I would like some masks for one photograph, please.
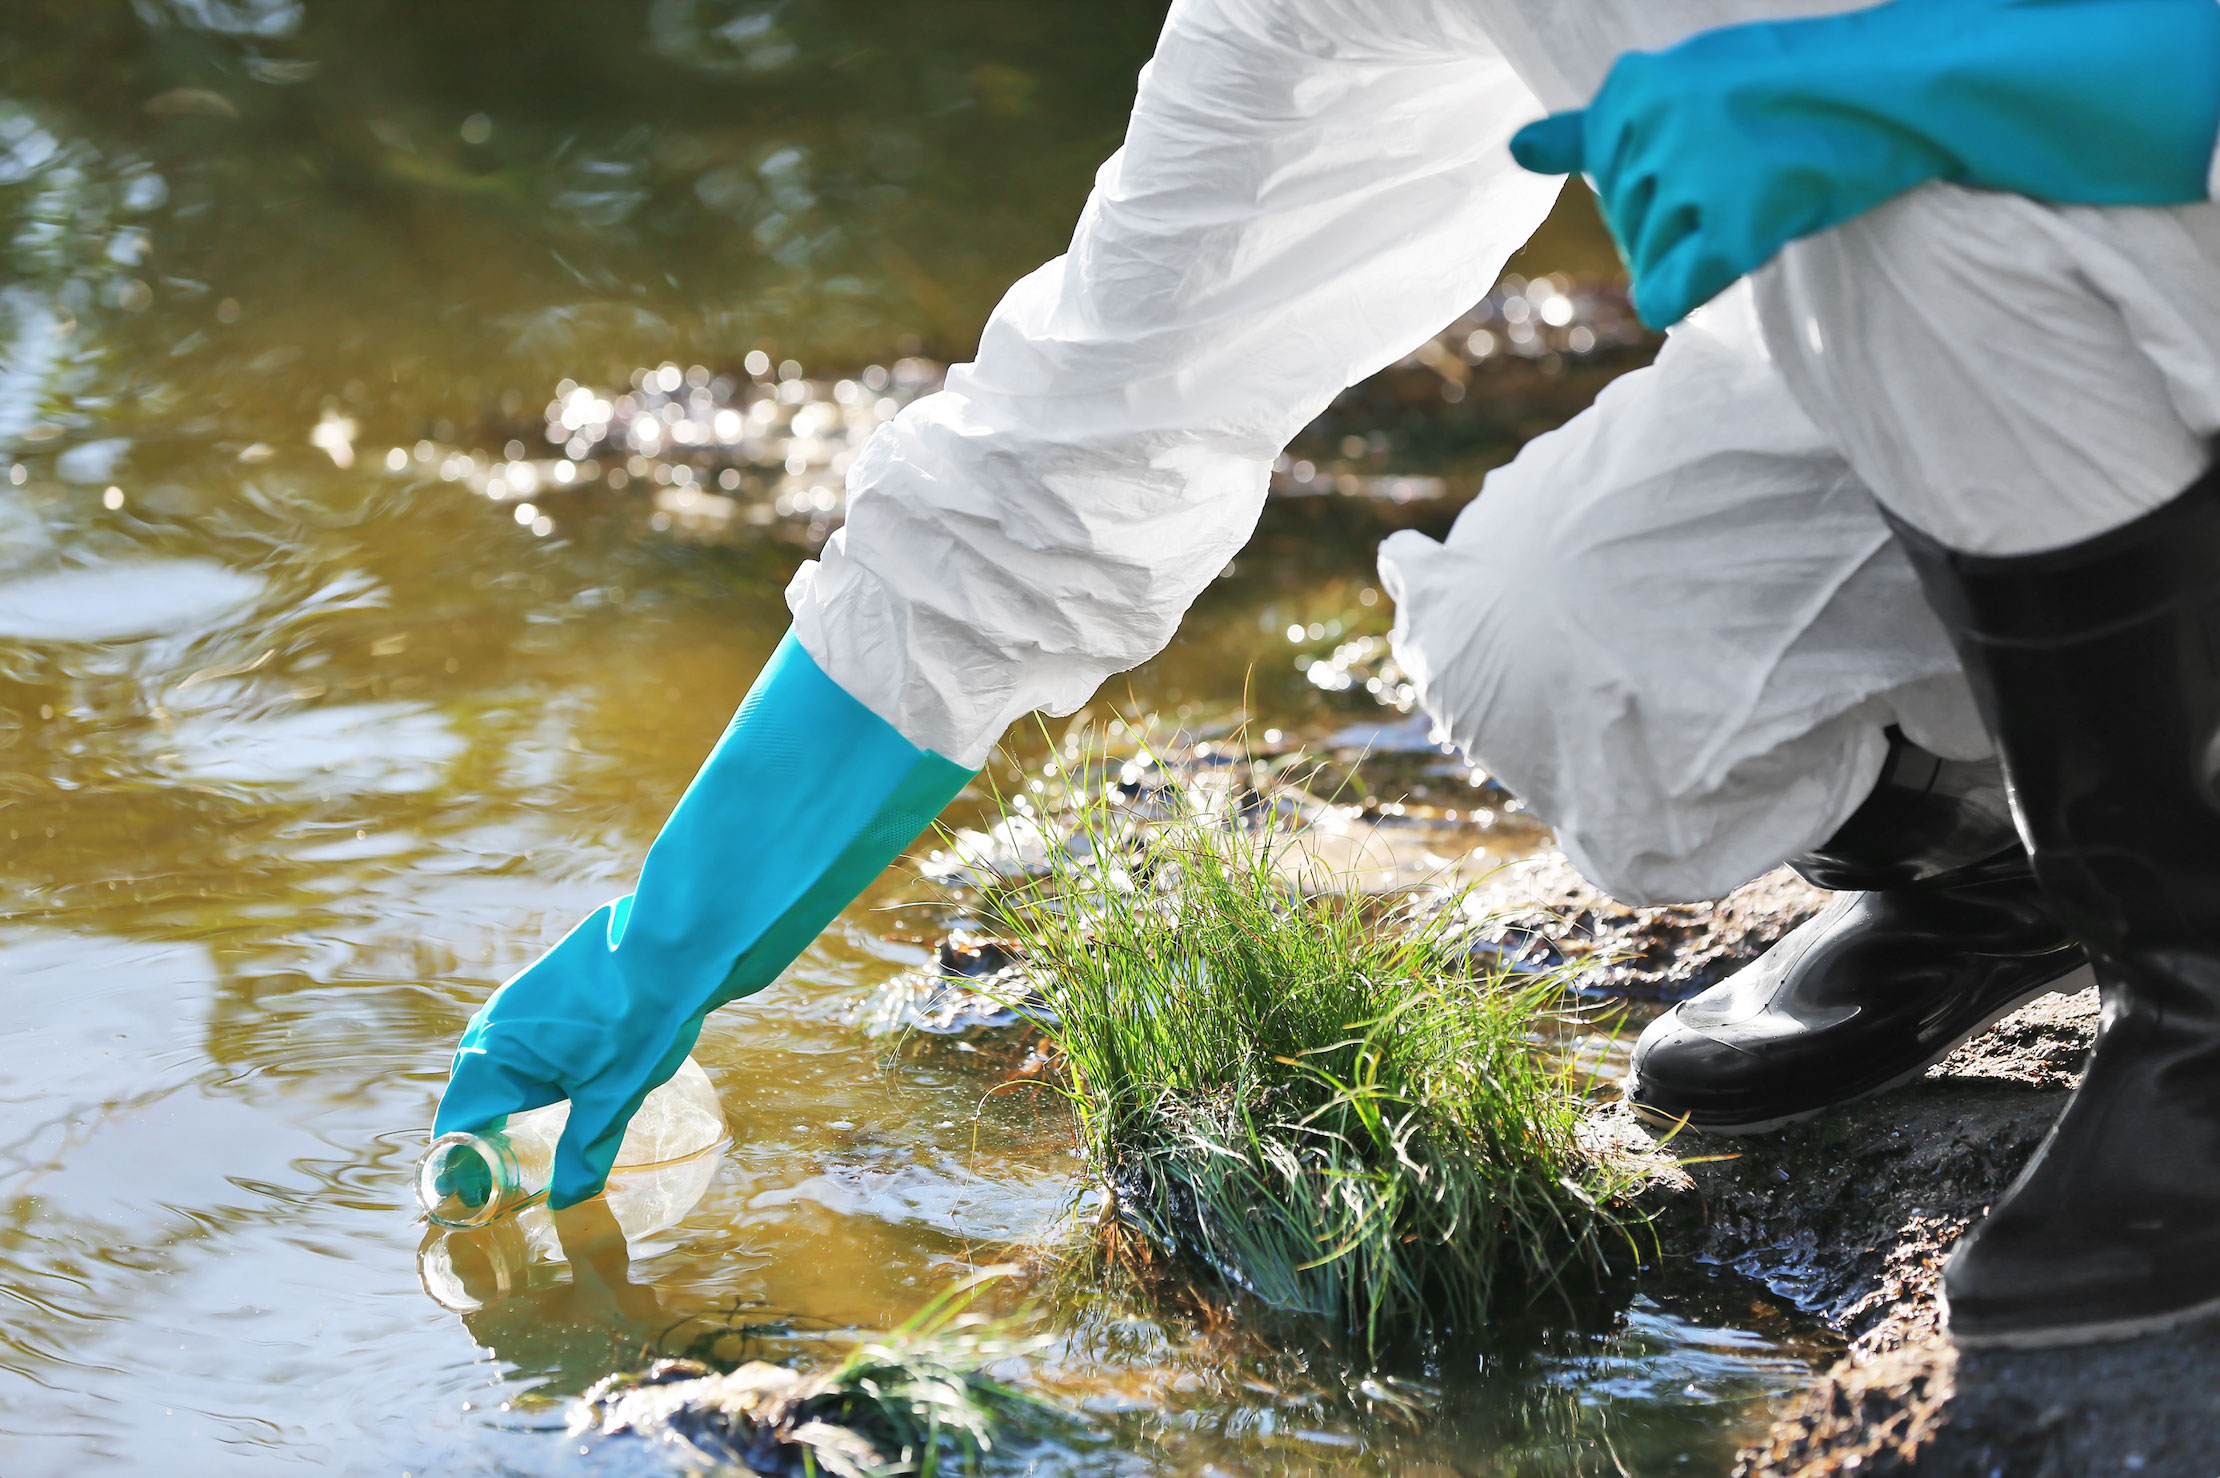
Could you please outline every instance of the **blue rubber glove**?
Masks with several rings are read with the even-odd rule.
[[[1944,180],[2069,204],[2160,206],[2205,200],[2220,118],[2220,5],[2213,0],[1897,0],[1872,9],[1818,18],[1740,25],[1709,31],[1666,51],[1622,55],[1587,109],[1553,115],[1523,129],[1510,145],[1518,163],[1539,173],[1588,173],[1631,272],[1635,307],[1645,323],[1663,329],[1770,259],[1789,241],[1825,230],[1929,181]]]
[[[636,891],[598,910],[486,1001],[462,1037],[434,1130],[484,1132],[508,1115],[569,1098],[572,1110],[555,1155],[549,1201],[560,1208],[599,1194],[630,1120],[648,1093],[672,1077],[691,1049],[707,1012],[766,986],[930,823],[976,773],[916,746],[830,681],[789,632],[647,853]]]

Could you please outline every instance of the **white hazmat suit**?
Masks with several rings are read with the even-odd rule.
[[[2089,210],[1933,185],[1787,252],[1673,333],[1655,365],[1612,384],[1594,407],[1493,474],[1444,542],[1398,533],[1381,550],[1399,658],[1454,739],[1527,801],[1593,881],[1634,903],[1714,897],[1831,835],[1871,791],[1892,722],[1931,751],[1966,759],[1989,752],[1957,661],[1873,501],[1958,549],[2007,554],[2080,540],[2166,502],[2203,468],[2220,419],[2220,209]],[[1250,537],[1275,456],[1341,389],[1403,356],[1477,301],[1548,211],[1561,182],[1519,171],[1505,141],[1544,110],[1582,105],[1618,55],[1738,21],[1851,9],[1842,4],[1721,0],[1175,0],[1121,151],[1103,166],[1068,253],[1016,284],[987,325],[976,361],[878,432],[850,472],[848,523],[788,589],[798,639],[833,681],[919,746],[976,766],[1009,723],[1032,709],[1066,712],[1167,644],[1187,607]]]

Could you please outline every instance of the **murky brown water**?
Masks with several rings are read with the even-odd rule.
[[[780,588],[835,510],[795,502],[830,471],[838,437],[779,470],[800,408],[876,406],[868,365],[961,353],[1001,284],[1054,250],[1117,126],[1161,6],[980,0],[923,7],[673,0],[638,7],[493,0],[433,9],[369,0],[22,0],[0,25],[0,546],[0,1472],[609,1472],[629,1459],[563,1445],[556,1402],[601,1375],[746,1325],[771,1354],[901,1319],[956,1272],[1038,1245],[1084,1197],[1065,1122],[1043,1093],[994,1094],[1008,1066],[951,1041],[874,1038],[854,1018],[865,989],[928,958],[935,920],[898,881],[856,906],[778,987],[713,1019],[700,1047],[735,1134],[699,1204],[645,1244],[480,1277],[462,1313],[427,1295],[408,1180],[457,1032],[487,990],[615,892],[785,625]],[[1375,1408],[1315,1349],[1080,1286],[1050,1296],[1060,1344],[1044,1377],[1100,1417],[1107,1446],[1070,1455],[1074,1470],[1554,1473],[1715,1471],[1757,1399],[1802,1369],[1787,1322],[1743,1286],[1699,1279],[1572,1330],[1539,1328],[1431,1368],[1423,1418]],[[1105,694],[1105,704],[1211,724],[1247,696],[1253,725],[1313,736],[1401,719],[1366,695],[1388,613],[1370,583],[1370,546],[1394,525],[1444,522],[1458,488],[1611,365],[1542,378],[1531,362],[1515,396],[1444,403],[1391,377],[1314,435],[1291,492],[1349,477],[1447,476],[1390,498],[1288,497],[1165,656]],[[771,399],[783,359],[801,367],[772,452],[643,458],[603,446],[597,476],[557,485],[541,412],[564,378],[616,401],[645,371],[701,365],[733,406]],[[1516,815],[1403,726],[1417,752],[1381,774],[1525,846]]]

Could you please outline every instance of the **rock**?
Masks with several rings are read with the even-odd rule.
[[[2078,1081],[2082,1064],[2093,1040],[2099,1006],[2094,988],[2072,994],[2047,996],[2027,1005],[1984,1034],[1966,1043],[1929,1073],[1929,1077],[1965,1080],[1988,1080],[2038,1088],[2069,1089]]]
[[[2220,1324],[2115,1344],[2032,1352],[1958,1352],[1940,1331],[1935,1294],[1949,1249],[2010,1183],[2063,1109],[2094,1036],[2099,1008],[2095,990],[2040,998],[1957,1050],[1912,1085],[1772,1134],[1734,1138],[1662,1137],[1617,1103],[1597,1112],[1587,1138],[1658,1166],[1646,1194],[1664,1251],[1730,1265],[1826,1320],[1851,1341],[1846,1357],[1787,1406],[1765,1438],[1740,1454],[1735,1478],[1907,1475],[1937,1478],[2066,1478],[2117,1473],[2212,1478],[2220,1469]],[[1825,895],[1777,873],[1714,905],[1635,910],[1602,899],[1558,858],[1541,858],[1492,880],[1502,947],[1602,963],[1586,979],[1618,993],[1676,998],[1718,980],[1810,914]]]
[[[653,1470],[750,1474],[770,1478],[882,1478],[974,1469],[968,1458],[990,1451],[1008,1455],[1012,1471],[1035,1471],[1032,1461],[1017,1450],[1038,1437],[1078,1438],[1086,1423],[1011,1383],[1014,1365],[1031,1361],[1050,1345],[1049,1335],[1017,1333],[1020,1316],[998,1320],[972,1310],[979,1289],[1018,1270],[997,1265],[958,1282],[895,1331],[860,1339],[835,1361],[810,1371],[753,1359],[723,1372],[696,1360],[664,1359],[639,1374],[614,1374],[587,1390],[570,1408],[564,1435],[585,1456],[598,1442],[618,1445],[625,1471],[641,1471],[635,1457],[648,1454]]]
[[[1665,1148],[1683,1158],[1686,1183],[1662,1205],[1660,1227],[1673,1250],[1732,1265],[1834,1325],[1866,1352],[1897,1346],[1933,1324],[1931,1280],[1949,1246],[2004,1188],[2043,1137],[2066,1101],[2063,1087],[2032,1087],[1987,1073],[1963,1074],[1946,1061],[1918,1083],[1773,1133],[1729,1138],[1682,1134]],[[1610,1111],[1634,1121],[1623,1105]]]
[[[1742,1453],[1735,1478],[1818,1478],[1822,1475],[1917,1475],[1921,1478],[2078,1478],[2099,1474],[2139,1474],[2149,1478],[2210,1478],[2220,1467],[2220,1331],[2208,1324],[2121,1344],[2032,1352],[1960,1352],[1935,1334],[1863,1361],[1846,1361],[1796,1400],[1763,1441]]]
[[[1011,941],[959,932],[940,942],[932,968],[903,973],[886,983],[857,1010],[856,1023],[872,1035],[918,1032],[936,1036],[962,1036],[1052,1025],[1055,1018],[1021,969],[1016,947]]]
[[[857,1431],[818,1419],[815,1411],[833,1391],[832,1380],[755,1360],[722,1374],[691,1360],[661,1360],[643,1374],[610,1376],[587,1391],[571,1412],[569,1436],[646,1437],[674,1460],[766,1475],[894,1470],[894,1462]]]
[[[1862,1365],[1841,1366],[1796,1400],[1790,1416],[1777,1423],[1762,1445],[1743,1451],[1735,1469],[1736,1478],[1755,1478],[1759,1474],[1848,1473],[1879,1475],[1910,1472],[1920,1452],[1932,1446],[1942,1411],[1955,1393],[1956,1353],[1946,1342],[1933,1338],[1911,1348],[1892,1352]]]
[[[1480,881],[1461,906],[1472,925],[1476,950],[1527,968],[1548,968],[1574,959],[1582,963],[1581,984],[1586,993],[1671,1001],[1691,996],[1727,977],[1825,905],[1828,894],[1807,884],[1785,868],[1765,875],[1718,902],[1633,909],[1607,897],[1581,877],[1561,854],[1548,853],[1504,865]]]
[[[1956,1478],[2141,1472],[2207,1478],[2220,1470],[2220,1328],[2204,1326],[2132,1342],[2039,1352],[1958,1352],[1940,1332],[1936,1298],[1943,1262],[1957,1239],[2009,1185],[2063,1108],[2096,1027],[2095,991],[2038,1000],[1955,1053],[1913,1086],[1771,1135],[1673,1144],[1669,1150],[1734,1158],[1682,1165],[1686,1191],[1664,1210],[1660,1230],[1669,1247],[1730,1264],[1825,1318],[1853,1341],[1848,1355],[1784,1413],[1764,1440],[1741,1454],[1736,1478],[1784,1478],[1901,1473]]]

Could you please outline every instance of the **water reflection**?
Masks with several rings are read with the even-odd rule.
[[[105,642],[203,631],[262,593],[259,584],[249,576],[210,561],[182,559],[121,564],[0,579],[0,637],[42,641]]]
[[[305,10],[301,0],[150,0],[140,8],[158,24],[166,21],[222,35],[271,39],[289,36],[299,28]]]
[[[1699,1471],[1705,1431],[1715,1431],[1756,1394],[1794,1381],[1803,1367],[1798,1355],[1744,1326],[1713,1324],[1725,1305],[1753,1291],[1736,1280],[1666,1280],[1657,1297],[1620,1288],[1579,1304],[1504,1321],[1482,1341],[1438,1345],[1386,1370],[1351,1366],[1307,1331],[1251,1310],[1236,1322],[1200,1302],[1145,1260],[1113,1265],[1082,1257],[1063,1272],[1059,1344],[1046,1378],[1103,1420],[1128,1449],[1148,1454],[1161,1470],[1181,1472],[1311,1473],[1325,1470],[1388,1474],[1615,1475],[1632,1472]]]
[[[676,1325],[650,1270],[634,1268],[677,1244],[655,1239],[685,1219],[717,1173],[718,1157],[707,1154],[690,1163],[613,1181],[609,1195],[558,1211],[540,1206],[469,1231],[431,1227],[417,1255],[424,1292],[458,1316],[476,1343],[523,1377],[542,1379],[572,1391],[614,1370],[636,1367],[664,1352]]]
[[[445,1233],[427,1253],[426,1288],[459,1313],[475,1341],[518,1372],[568,1385],[651,1358],[671,1321],[653,1284],[636,1282],[625,1235],[607,1202],[593,1201],[549,1215],[542,1239],[519,1218],[474,1233]],[[553,1241],[553,1247],[533,1246],[535,1240]]]

